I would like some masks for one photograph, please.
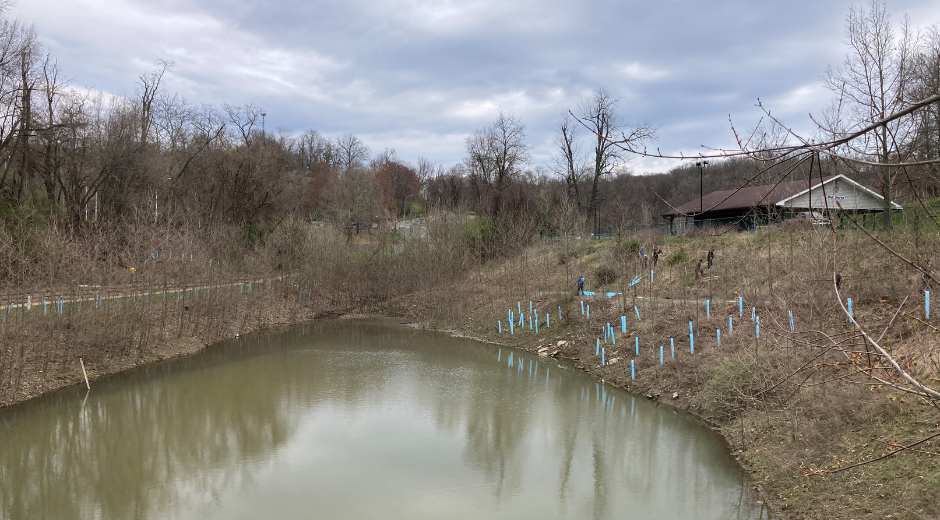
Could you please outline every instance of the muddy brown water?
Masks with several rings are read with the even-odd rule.
[[[567,365],[513,350],[400,326],[389,320],[356,320],[319,323],[279,334],[260,335],[221,344],[196,355],[130,371],[99,382],[88,392],[75,386],[0,412],[0,519],[22,518],[339,519],[608,519],[762,519],[770,516],[721,439],[687,415],[603,385]]]

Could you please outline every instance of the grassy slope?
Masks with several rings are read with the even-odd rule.
[[[918,279],[861,235],[844,235],[834,245],[828,232],[775,232],[692,239],[672,239],[661,245],[675,265],[658,264],[653,285],[623,242],[541,242],[514,259],[490,263],[451,284],[381,305],[375,311],[413,317],[428,325],[531,351],[565,340],[560,353],[599,379],[693,412],[720,429],[773,508],[788,518],[940,518],[940,455],[940,443],[936,439],[919,447],[928,453],[906,453],[843,472],[826,474],[821,472],[885,454],[885,445],[870,438],[903,441],[937,429],[940,413],[922,400],[885,389],[872,389],[864,376],[826,364],[842,360],[841,354],[820,348],[823,336],[845,340],[851,329],[837,305],[831,281],[833,264],[844,275],[843,293],[854,295],[855,318],[879,334]],[[939,377],[927,358],[936,354],[936,329],[913,320],[923,309],[918,287],[901,317],[893,322],[884,340],[902,359],[919,359],[921,373]],[[519,326],[514,335],[505,334],[507,310],[521,301],[526,315],[530,299],[537,310],[552,312],[552,327],[535,333]],[[896,236],[892,244],[915,258],[934,254],[937,245],[924,237]],[[606,345],[611,365],[602,368],[593,351],[607,321],[616,327],[617,346]],[[623,292],[625,296],[576,298],[573,280],[583,272],[590,290]],[[694,279],[694,262],[714,247],[718,261],[703,281]],[[617,281],[598,289],[595,276],[603,266],[619,274]],[[688,322],[692,319],[696,330],[696,355],[689,355]],[[750,307],[761,316],[761,339],[756,338]],[[745,297],[745,318],[738,318],[737,295]],[[623,284],[642,274],[636,294]],[[592,307],[590,320],[580,314],[581,299]],[[790,335],[787,309],[794,313],[797,332]],[[665,346],[666,363],[659,367],[659,345]],[[676,359],[670,357],[669,338],[676,339]],[[636,380],[630,380],[630,360],[637,362]],[[620,332],[620,315],[627,315],[627,333]],[[640,337],[641,355],[634,356],[634,337]],[[734,317],[734,335],[728,336],[728,315]],[[722,345],[718,350],[715,330],[722,328]],[[706,318],[705,299],[710,299],[712,316]],[[497,320],[503,320],[504,334],[497,334]],[[635,319],[634,302],[644,319]],[[565,318],[556,320],[559,306]]]

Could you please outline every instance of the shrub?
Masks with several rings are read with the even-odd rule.
[[[606,285],[613,283],[618,277],[617,273],[614,269],[609,266],[604,265],[598,267],[595,271],[595,277],[599,286]]]
[[[488,217],[479,217],[467,223],[464,229],[464,240],[470,250],[476,256],[480,256],[489,257],[495,254],[498,238],[495,225],[492,219]]]
[[[688,261],[689,257],[684,248],[680,248],[680,249],[671,255],[666,259],[666,264],[669,266],[674,266],[686,261]]]
[[[768,368],[752,361],[746,362],[733,361],[723,364],[714,368],[697,399],[703,403],[703,407],[711,417],[724,421],[734,419],[743,409],[745,405],[750,404],[753,396],[763,388],[764,376]]]
[[[643,240],[639,239],[634,238],[634,239],[629,240],[622,243],[622,248],[627,252],[634,253],[638,253],[639,249],[643,244]]]

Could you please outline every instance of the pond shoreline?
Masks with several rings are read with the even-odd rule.
[[[780,520],[786,520],[786,516],[780,513],[780,503],[775,504],[769,495],[770,491],[757,483],[755,469],[741,456],[741,452],[734,449],[732,440],[727,437],[720,425],[697,413],[687,405],[688,401],[662,394],[647,386],[635,385],[622,385],[605,379],[585,365],[576,357],[569,357],[559,354],[551,358],[569,363],[572,368],[583,372],[602,384],[608,385],[633,395],[682,412],[688,415],[720,437],[729,454],[734,458],[738,465],[748,477],[750,486],[756,490],[772,516]],[[426,322],[412,321],[406,325],[418,329],[436,332],[459,338],[470,339],[485,344],[515,349],[539,356],[537,347],[513,345],[478,336],[468,332],[462,332],[452,329],[436,328]],[[363,317],[378,318],[394,318],[395,316],[364,315]]]

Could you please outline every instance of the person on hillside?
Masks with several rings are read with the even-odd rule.
[[[644,249],[640,248],[638,253],[640,258],[641,264],[644,268],[647,266],[647,257]]]
[[[710,270],[713,264],[714,258],[715,257],[713,249],[710,249],[707,254],[707,269],[709,269]]]
[[[662,251],[661,248],[658,248],[654,250],[652,258],[653,262],[653,267],[655,268],[658,262],[659,258],[660,255]]]
[[[579,276],[576,283],[577,287],[577,294],[580,295],[584,295],[584,285],[585,281],[583,276]]]
[[[700,258],[697,263],[696,267],[695,268],[695,273],[696,279],[702,279],[704,276],[704,271],[702,267],[703,261],[704,260]]]

